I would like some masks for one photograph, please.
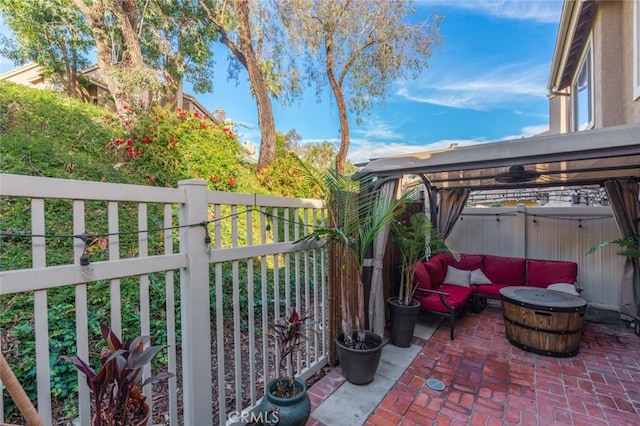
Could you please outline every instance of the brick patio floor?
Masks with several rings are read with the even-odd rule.
[[[414,341],[423,347],[415,359],[366,421],[366,425],[587,425],[640,425],[640,337],[620,326],[585,322],[579,353],[572,358],[556,358],[530,353],[511,345],[506,338],[501,308],[489,306],[482,313],[465,315],[457,320],[455,340],[449,341],[449,328],[444,323],[428,341]],[[310,389],[311,396],[314,407],[345,381],[337,368]],[[436,391],[425,386],[428,378],[441,379],[446,385],[445,391]],[[312,417],[307,425],[320,425]]]

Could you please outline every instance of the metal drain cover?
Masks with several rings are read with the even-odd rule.
[[[437,379],[427,379],[426,384],[429,388],[437,391],[441,391],[445,389],[445,384],[441,381]]]

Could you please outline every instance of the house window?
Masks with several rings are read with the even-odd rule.
[[[633,3],[633,93],[634,99],[640,99],[640,0],[634,0]]]
[[[575,81],[572,88],[573,98],[573,127],[574,131],[580,131],[593,127],[594,112],[593,101],[593,67],[592,48],[590,43],[583,58]]]

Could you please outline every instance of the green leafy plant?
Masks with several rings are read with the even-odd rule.
[[[591,247],[588,253],[591,254],[604,247],[611,244],[615,244],[619,246],[620,250],[617,254],[629,258],[640,258],[640,234],[634,234],[629,236],[612,240],[601,242]],[[640,218],[636,218],[634,221],[636,228],[640,222]]]
[[[131,424],[137,419],[144,418],[145,397],[141,391],[142,387],[173,377],[173,373],[163,372],[142,381],[142,371],[165,346],[149,345],[150,336],[138,336],[132,341],[128,341],[123,344],[113,331],[101,323],[101,329],[106,345],[102,350],[100,356],[101,365],[97,372],[78,356],[61,356],[61,358],[73,364],[81,373],[85,374],[87,384],[92,394],[94,409],[94,415],[92,426],[120,426]]]
[[[288,379],[287,385],[279,384],[273,393],[277,396],[283,398],[291,398],[301,391],[294,384],[293,364],[294,360],[294,355],[298,352],[302,351],[302,345],[310,339],[309,332],[315,332],[315,322],[311,320],[310,315],[302,317],[298,314],[294,306],[288,309],[286,314],[276,319],[273,323],[269,324],[272,331],[272,335],[277,343],[279,349],[280,361],[280,367],[284,369],[282,364],[287,363]]]
[[[366,348],[365,335],[363,269],[367,252],[376,237],[389,225],[393,223],[401,212],[402,206],[410,200],[407,196],[395,200],[389,201],[379,196],[375,179],[369,175],[362,175],[355,179],[339,175],[334,169],[326,171],[320,184],[324,192],[329,218],[329,227],[319,227],[299,241],[310,242],[317,239],[324,240],[323,246],[329,246],[337,251],[342,261],[343,271],[347,269],[348,262],[352,262],[357,272],[356,282],[350,282],[342,275],[340,281],[341,325],[344,336],[344,345],[353,348]],[[354,329],[348,294],[355,285],[356,300],[355,305],[357,322]],[[356,340],[352,337],[355,328]]]
[[[392,237],[401,254],[402,261],[401,266],[401,275],[398,299],[399,303],[405,305],[409,305],[415,292],[417,286],[414,282],[415,270],[415,263],[426,258],[427,255],[432,255],[451,251],[441,238],[439,234],[430,221],[423,212],[412,215],[409,219],[409,224],[406,225],[399,221],[395,221]],[[455,257],[458,253],[453,253]]]

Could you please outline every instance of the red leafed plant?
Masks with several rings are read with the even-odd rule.
[[[87,384],[91,391],[94,405],[94,414],[91,426],[121,426],[132,424],[144,418],[149,407],[145,402],[145,397],[141,392],[142,387],[173,377],[173,373],[163,372],[142,381],[142,369],[166,346],[156,345],[150,345],[150,336],[138,336],[132,341],[127,341],[123,344],[113,331],[105,325],[101,323],[101,329],[106,345],[101,351],[100,357],[101,365],[97,372],[78,356],[61,356],[61,358],[72,363],[79,371],[85,374]]]
[[[315,327],[315,323],[309,314],[301,318],[293,306],[288,309],[287,314],[276,319],[270,326],[273,335],[278,345],[279,350],[281,367],[284,362],[287,362],[288,380],[287,386],[278,386],[275,391],[279,397],[293,397],[299,390],[294,384],[293,362],[295,353],[301,350],[302,344],[310,339],[308,332],[316,332]]]

